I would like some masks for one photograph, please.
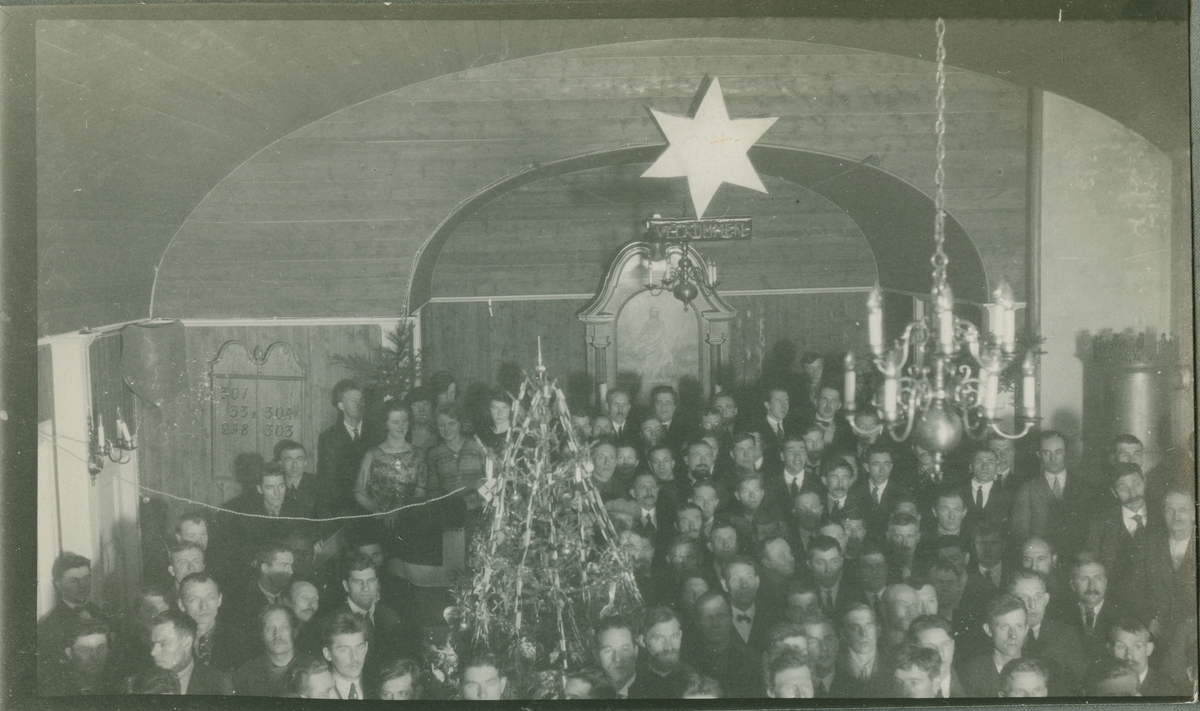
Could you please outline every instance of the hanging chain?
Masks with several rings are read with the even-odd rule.
[[[936,74],[937,82],[936,105],[937,117],[935,126],[936,138],[935,205],[935,222],[934,229],[935,251],[931,259],[935,289],[946,283],[946,268],[949,260],[943,249],[944,244],[945,202],[944,192],[945,172],[944,166],[945,158],[945,49],[944,45],[945,23],[944,18],[938,18],[936,23],[937,41],[937,67]]]

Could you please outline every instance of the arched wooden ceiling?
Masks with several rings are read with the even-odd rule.
[[[12,52],[19,52],[18,32],[32,33],[29,53],[36,56],[38,263],[39,334],[148,317],[155,269],[172,236],[209,191],[244,160],[291,132],[347,106],[423,80],[499,61],[573,48],[657,38],[746,37],[808,41],[928,59],[933,46],[930,21],[872,21],[783,18],[648,19],[581,22],[570,20],[354,21],[224,21],[239,12],[209,6],[200,10],[206,20],[180,20],[196,9],[158,10],[154,19],[129,19],[129,9],[21,8],[7,27]],[[953,65],[1018,84],[1050,90],[1110,115],[1167,150],[1184,150],[1188,144],[1186,25],[1181,24],[954,20],[949,23],[947,49]]]

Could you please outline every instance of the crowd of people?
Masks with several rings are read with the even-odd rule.
[[[596,411],[572,413],[572,425],[590,452],[590,475],[618,532],[644,603],[641,614],[596,620],[590,664],[574,665],[552,692],[557,698],[926,698],[1076,696],[1192,696],[1196,687],[1195,483],[1190,466],[1143,469],[1142,442],[1127,434],[1116,437],[1097,472],[1068,468],[1068,436],[1049,429],[1029,436],[1027,460],[1005,436],[969,439],[939,462],[916,442],[894,442],[868,407],[846,418],[841,393],[813,355],[796,381],[764,384],[752,398],[718,392],[708,402],[685,408],[672,386],[654,387],[640,408],[633,392],[614,386]],[[39,683],[44,694],[229,694],[351,699],[524,698],[532,687],[513,670],[508,649],[477,650],[447,667],[447,589],[416,574],[450,566],[485,513],[487,470],[509,440],[515,398],[500,387],[468,408],[451,374],[440,372],[404,399],[382,402],[368,419],[363,388],[344,380],[331,391],[339,420],[318,438],[315,454],[301,442],[281,440],[251,486],[219,512],[185,511],[166,541],[161,569],[144,571],[148,583],[127,615],[109,615],[91,602],[90,560],[62,553],[52,570],[58,605],[39,622]]]

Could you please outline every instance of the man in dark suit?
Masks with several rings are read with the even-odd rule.
[[[228,505],[226,529],[232,534],[224,547],[229,551],[227,568],[230,572],[247,570],[252,562],[258,546],[270,542],[283,542],[297,523],[287,519],[301,515],[287,495],[286,476],[279,465],[273,462],[261,465],[258,474],[258,482],[255,490],[245,492]]]
[[[955,634],[951,624],[945,619],[937,615],[926,614],[918,617],[912,621],[908,633],[910,641],[918,646],[938,651],[942,662],[939,675],[936,683],[935,698],[961,698],[968,695],[959,678],[954,664],[956,648]]]
[[[894,461],[892,449],[883,444],[877,443],[866,450],[864,458],[867,476],[858,478],[851,488],[851,495],[862,505],[866,520],[868,536],[882,538],[885,532],[887,520],[897,501],[910,493],[904,485],[892,479]]]
[[[661,555],[665,554],[666,543],[673,537],[674,511],[659,505],[659,485],[655,475],[648,473],[642,473],[634,476],[628,495],[637,507],[636,519],[634,525],[653,541],[655,548]]]
[[[684,639],[682,658],[699,673],[717,679],[726,698],[761,697],[763,683],[760,652],[755,651],[745,643],[734,625],[732,609],[728,599],[718,591],[711,591],[699,598],[695,606],[699,633],[694,641]]]
[[[1158,526],[1150,522],[1145,496],[1145,479],[1139,466],[1134,463],[1117,463],[1114,469],[1111,489],[1116,501],[1092,519],[1088,548],[1104,566],[1113,584],[1107,596],[1118,606],[1129,609],[1143,603],[1148,593],[1146,586],[1146,562],[1150,537]]]
[[[76,628],[71,641],[65,650],[66,662],[59,673],[48,679],[39,679],[39,693],[43,695],[70,696],[120,693],[121,686],[115,672],[116,662],[110,654],[110,630],[103,622],[93,621],[80,623]]]
[[[681,699],[690,671],[689,667],[681,662],[680,656],[683,631],[679,617],[670,607],[660,606],[650,609],[643,623],[644,631],[636,638],[643,653],[638,655],[635,678],[628,691],[628,699]]]
[[[840,391],[833,384],[824,383],[820,388],[815,403],[815,413],[812,421],[813,425],[821,428],[824,438],[824,453],[831,454],[854,453],[856,449],[856,439],[852,429],[847,421],[839,415],[843,403]]]
[[[293,574],[294,554],[290,549],[280,543],[269,543],[260,547],[255,557],[255,563],[258,573],[232,602],[236,605],[230,616],[243,629],[253,629],[257,624],[259,614],[268,606],[282,602],[281,595],[290,582]]]
[[[92,583],[90,560],[75,553],[63,552],[54,561],[51,572],[57,600],[54,608],[37,622],[37,665],[40,684],[51,683],[61,671],[65,661],[65,650],[70,645],[77,626],[88,621],[102,622],[107,618],[94,603],[90,602]]]
[[[836,671],[829,695],[838,698],[875,698],[889,695],[890,687],[887,665],[878,652],[878,618],[874,609],[863,603],[856,603],[849,606],[841,617],[841,636],[842,642],[836,665]]]
[[[801,625],[807,642],[809,663],[814,689],[814,698],[830,698],[838,687],[837,670],[840,641],[833,625],[826,616],[806,621]]]
[[[1106,599],[1108,580],[1105,566],[1087,553],[1078,555],[1072,568],[1070,585],[1076,597],[1074,614],[1068,617],[1068,622],[1079,629],[1089,663],[1107,656],[1108,632],[1121,612]]]
[[[791,430],[784,436],[779,455],[782,466],[782,472],[763,478],[767,501],[794,502],[796,496],[802,491],[814,491],[823,496],[824,486],[820,479],[807,471],[807,449],[802,434],[796,430]]]
[[[844,572],[844,557],[837,541],[833,537],[821,535],[813,539],[808,551],[807,561],[809,576],[817,585],[819,601],[823,615],[831,619],[840,619],[843,613],[854,603],[865,603],[866,599],[861,590]]]
[[[1045,614],[1051,597],[1047,590],[1045,577],[1033,570],[1023,569],[1015,572],[1008,584],[1008,592],[1024,602],[1026,608],[1029,631],[1021,656],[1040,659],[1051,671],[1050,682],[1050,694],[1056,696],[1078,695],[1081,691],[1088,664],[1078,629],[1062,622],[1046,618]]]
[[[1062,433],[1047,429],[1040,434],[1039,455],[1043,471],[1021,485],[1015,495],[1012,508],[1011,521],[1013,540],[1024,541],[1035,536],[1047,540],[1061,556],[1071,557],[1086,547],[1091,513],[1095,496],[1089,485],[1076,474],[1069,474],[1066,468],[1066,441]]]
[[[176,610],[168,610],[155,617],[151,624],[151,654],[156,667],[170,671],[180,682],[180,693],[186,695],[233,695],[233,687],[229,676],[226,672],[198,663],[193,652],[197,636],[196,622],[189,616]]]
[[[962,683],[968,696],[994,698],[999,695],[1002,670],[1009,661],[1021,657],[1024,643],[1028,633],[1028,622],[1024,602],[1006,593],[991,602],[983,632],[991,639],[991,649],[966,661],[961,670]]]
[[[345,379],[338,382],[332,390],[331,402],[339,412],[337,421],[318,436],[317,473],[328,493],[332,511],[357,511],[358,507],[353,494],[361,462],[366,451],[373,443],[369,442],[370,434],[363,426],[364,398],[361,388],[353,380]]]
[[[786,387],[781,385],[768,387],[764,395],[763,405],[765,411],[763,416],[755,423],[754,430],[761,434],[763,460],[772,461],[778,461],[782,447],[783,439],[789,432],[788,428],[791,423],[787,419],[790,408],[790,399]]]
[[[1138,675],[1138,691],[1141,696],[1191,695],[1191,684],[1184,684],[1170,678],[1150,661],[1155,648],[1150,632],[1146,625],[1138,620],[1126,617],[1115,621],[1109,632],[1109,650],[1114,657],[1127,662],[1132,665]]]
[[[668,385],[658,385],[650,391],[650,402],[656,417],[662,425],[663,433],[663,442],[670,446],[674,453],[681,456],[683,447],[692,435],[690,423],[684,422],[682,417],[677,417],[678,395],[674,388]]]
[[[1012,492],[997,481],[999,462],[997,455],[992,449],[979,448],[972,455],[969,466],[970,478],[963,490],[967,510],[964,526],[968,533],[984,521],[991,521],[1006,527],[1010,516],[1013,498]]]
[[[606,413],[613,426],[615,441],[620,444],[633,444],[637,442],[640,433],[634,431],[633,422],[629,420],[629,415],[632,408],[632,396],[625,388],[616,387],[608,390],[605,397],[607,409]]]
[[[761,581],[755,562],[745,556],[737,556],[723,566],[722,586],[729,596],[733,626],[739,639],[760,654],[766,650],[771,627],[782,618],[781,611],[770,607],[769,603],[760,599],[759,593]]]
[[[372,653],[367,656],[367,677],[372,678],[384,661],[399,657],[404,657],[419,661],[422,656],[422,634],[419,626],[411,616],[402,616],[380,601],[380,584],[374,561],[369,556],[358,553],[352,553],[346,563],[342,583],[346,598],[342,603],[332,606],[331,615],[347,611],[364,617],[372,623]]]
[[[1153,627],[1157,627],[1161,649],[1171,649],[1171,642],[1183,634],[1183,630],[1196,628],[1197,608],[1195,601],[1197,560],[1195,541],[1196,507],[1191,493],[1180,490],[1166,492],[1163,502],[1165,529],[1152,536],[1147,548],[1146,573]]]
[[[209,667],[228,673],[234,672],[255,650],[247,642],[243,626],[227,622],[219,614],[223,596],[217,582],[205,573],[194,573],[183,579],[180,585],[178,607],[196,623],[195,642],[195,659],[198,666]]]
[[[291,502],[291,506],[298,516],[311,518],[328,514],[328,497],[320,485],[317,475],[305,472],[308,457],[304,446],[292,440],[286,439],[279,441],[274,448],[274,460],[284,472],[287,489],[287,497]]]

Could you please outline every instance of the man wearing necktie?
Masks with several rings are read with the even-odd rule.
[[[633,481],[629,494],[632,499],[639,507],[639,524],[649,538],[654,541],[657,547],[662,544],[657,503],[659,490],[658,482],[654,475],[649,473],[638,474]]]
[[[785,422],[790,410],[790,401],[786,386],[773,386],[768,389],[764,396],[765,422],[761,419],[757,429],[762,437],[762,453],[765,461],[772,462],[778,461],[783,444],[784,438],[787,434]]]
[[[365,699],[362,678],[364,666],[370,646],[371,628],[366,618],[348,611],[335,613],[328,623],[322,654],[330,663],[333,674],[336,698],[347,700],[360,700]]]
[[[607,413],[615,431],[615,440],[620,443],[628,442],[637,437],[637,433],[630,433],[627,420],[632,406],[632,399],[630,394],[622,388],[612,388],[607,391],[606,396]]]
[[[1023,483],[1016,492],[1011,512],[1011,527],[1013,538],[1022,541],[1034,537],[1046,539],[1062,557],[1069,558],[1086,547],[1094,496],[1087,484],[1068,472],[1066,466],[1066,437],[1055,430],[1044,430],[1039,437],[1039,456],[1042,466],[1042,474]]]
[[[985,520],[989,520],[1003,524],[1008,521],[1012,504],[1012,494],[999,485],[997,478],[999,462],[996,452],[987,448],[979,448],[972,455],[969,466],[970,476],[964,498],[967,505],[967,514],[964,525],[968,532]]]
[[[1145,479],[1139,465],[1132,463],[1117,463],[1111,478],[1111,490],[1117,501],[1094,518],[1091,527],[1088,547],[1104,566],[1112,585],[1109,596],[1116,605],[1132,610],[1149,598],[1151,592],[1147,587],[1146,563],[1150,538],[1147,534],[1148,511],[1145,496]]]
[[[345,379],[337,383],[332,390],[331,402],[338,411],[338,419],[319,436],[317,451],[317,473],[330,498],[330,508],[335,511],[347,511],[358,512],[359,508],[353,494],[359,471],[359,466],[368,447],[367,440],[371,438],[364,430],[363,414],[365,405],[362,389],[353,380]]]
[[[1117,615],[1112,604],[1106,599],[1108,586],[1108,576],[1103,565],[1087,554],[1078,556],[1072,570],[1070,585],[1075,595],[1075,611],[1071,622],[1079,627],[1089,661],[1095,661],[1107,655],[1108,630]]]

